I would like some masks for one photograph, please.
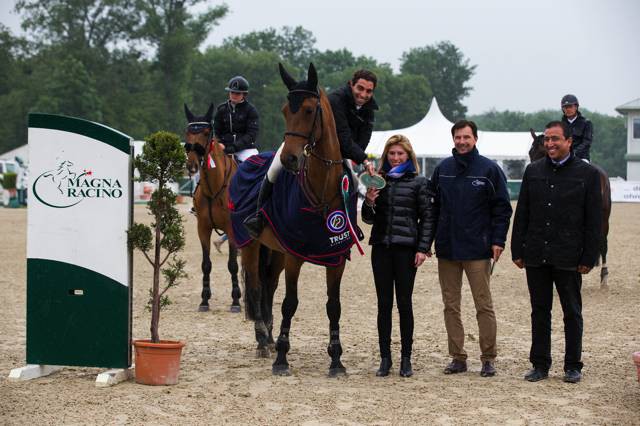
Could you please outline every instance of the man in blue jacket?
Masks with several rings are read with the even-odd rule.
[[[496,322],[490,289],[491,261],[496,262],[504,249],[512,211],[504,173],[494,161],[480,155],[476,147],[478,137],[476,123],[460,119],[451,129],[454,145],[452,156],[443,160],[435,169],[430,181],[430,191],[433,197],[435,212],[435,249],[438,260],[438,270],[444,306],[444,316],[448,339],[448,349],[452,360],[444,370],[444,374],[453,374],[467,371],[467,354],[464,348],[464,329],[460,314],[462,275],[464,270],[469,282],[477,313],[482,366],[481,377],[495,376],[496,340]]]

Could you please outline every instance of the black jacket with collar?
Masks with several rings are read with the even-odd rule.
[[[213,125],[216,138],[225,145],[225,153],[230,154],[252,148],[256,148],[257,138],[259,130],[259,118],[257,110],[252,104],[246,100],[234,106],[230,101],[224,102],[217,107]]]
[[[415,248],[416,251],[426,253],[429,247],[428,243],[432,238],[432,221],[430,217],[433,213],[431,201],[427,194],[427,179],[423,176],[418,176],[414,173],[408,173],[400,178],[385,177],[387,184],[380,192],[373,208],[365,203],[362,207],[362,217],[364,222],[373,225],[369,241],[369,245],[382,244],[389,245],[396,244]]]
[[[374,112],[378,107],[373,97],[364,105],[359,109],[357,109],[350,85],[348,84],[330,93],[328,97],[331,105],[343,158],[350,159],[360,165],[367,157],[365,150],[370,140],[373,128],[374,120]]]
[[[590,160],[590,149],[593,137],[593,127],[591,121],[587,119],[578,111],[576,119],[571,123],[564,114],[561,120],[568,125],[571,131],[572,139],[572,150],[578,158]]]
[[[554,164],[547,156],[530,164],[525,170],[517,204],[512,233],[511,248],[513,260],[523,259],[527,266],[538,266],[551,265],[561,269],[575,270],[578,265],[593,267],[598,260],[602,226],[602,201],[598,171],[594,167],[571,154],[568,160],[560,165]]]

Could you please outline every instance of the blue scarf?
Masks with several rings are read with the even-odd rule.
[[[402,177],[405,173],[410,172],[416,173],[415,167],[410,158],[408,160],[401,164],[392,168],[386,159],[384,164],[383,169],[388,177],[394,178],[398,178]]]

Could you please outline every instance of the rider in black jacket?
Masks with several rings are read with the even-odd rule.
[[[392,364],[390,352],[392,311],[394,295],[394,286],[400,318],[401,343],[402,349],[400,375],[404,377],[412,376],[411,359],[413,328],[412,293],[417,269],[425,260],[432,236],[431,201],[427,194],[427,178],[417,175],[418,167],[415,154],[408,139],[402,135],[394,135],[387,142],[382,156],[383,162],[379,172],[385,177],[386,185],[381,191],[369,187],[362,210],[362,217],[365,222],[373,225],[369,242],[373,246],[371,259],[378,302],[378,315],[377,320],[381,361],[377,376],[387,376]]]
[[[225,90],[229,92],[229,99],[217,107],[216,113],[214,119],[214,133],[217,139],[226,146],[224,150],[226,154],[235,154],[239,161],[243,161],[250,156],[258,153],[256,146],[257,138],[259,130],[259,117],[256,108],[246,99],[249,89],[249,83],[243,76],[236,76],[230,80]]]
[[[590,161],[590,149],[593,137],[593,127],[591,121],[587,119],[580,113],[578,100],[576,96],[569,94],[563,97],[561,101],[561,106],[563,113],[562,121],[566,123],[571,131],[572,143],[572,150],[578,158],[585,160]]]

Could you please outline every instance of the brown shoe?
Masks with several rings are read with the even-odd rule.
[[[462,361],[453,359],[444,369],[444,374],[453,374],[462,373],[467,371],[467,366],[466,361]]]

